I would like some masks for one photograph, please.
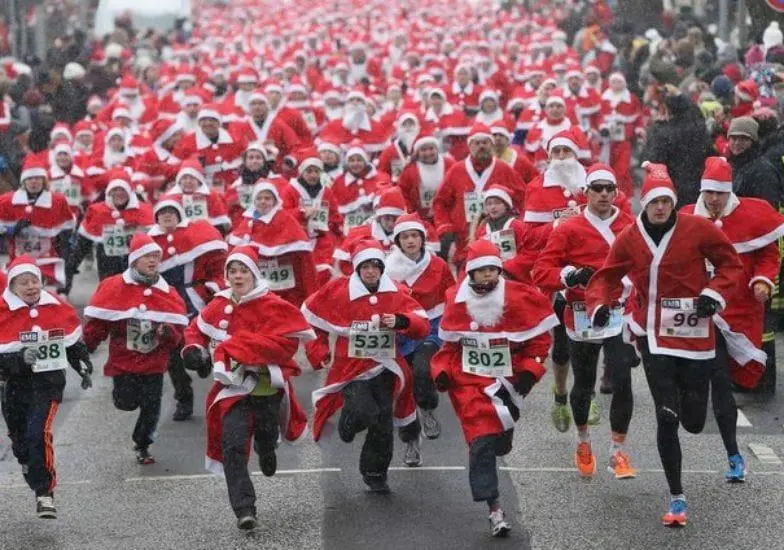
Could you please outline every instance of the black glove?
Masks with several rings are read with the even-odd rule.
[[[182,356],[185,370],[198,371],[205,359],[204,355],[201,349],[192,345],[184,351]]]
[[[601,328],[606,327],[609,323],[610,318],[611,314],[609,306],[605,305],[601,305],[597,310],[593,318],[592,326],[595,328]]]
[[[90,374],[86,372],[81,375],[82,378],[81,383],[81,388],[85,390],[86,390],[92,387],[93,385]]]
[[[586,286],[595,272],[594,268],[588,267],[572,270],[565,278],[565,282],[567,287],[571,288],[579,285]]]
[[[449,248],[456,242],[456,234],[452,232],[443,234],[440,239],[440,247],[439,256],[446,261],[448,261]]]
[[[14,227],[13,233],[16,235],[20,234],[23,230],[32,225],[31,221],[26,219],[22,219],[17,222]]]
[[[88,348],[84,342],[80,341],[66,349],[66,352],[69,363],[77,372],[84,373],[89,375],[93,374],[94,369],[91,360]]]
[[[438,391],[443,392],[447,391],[449,384],[449,378],[446,372],[442,372],[435,378],[434,382]]]
[[[708,296],[703,294],[697,298],[695,310],[698,317],[701,318],[708,318],[713,316],[718,310],[720,306],[719,302]]]
[[[410,325],[410,320],[406,317],[400,314],[395,314],[395,323],[393,329],[399,330],[408,328]]]
[[[520,395],[524,397],[528,395],[535,384],[536,380],[534,376],[530,371],[524,371],[516,376],[513,382],[513,387]]]

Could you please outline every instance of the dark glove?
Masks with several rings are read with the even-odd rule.
[[[586,286],[595,272],[594,268],[588,267],[576,269],[569,273],[565,278],[565,282],[567,287],[571,288],[579,285]]]
[[[603,305],[598,308],[593,318],[592,326],[595,328],[601,328],[606,327],[609,323],[611,314],[609,306]]]
[[[438,391],[443,392],[447,391],[449,384],[449,378],[446,372],[442,372],[435,378],[434,382]]]
[[[524,371],[516,376],[513,382],[513,387],[520,395],[524,397],[528,395],[535,384],[536,380],[534,376],[530,371]]]
[[[80,376],[82,377],[81,384],[81,388],[84,390],[90,389],[93,385],[90,374],[86,372],[85,372]]]
[[[156,331],[159,339],[163,340],[167,340],[171,337],[172,333],[172,328],[168,324],[162,323],[157,327]]]
[[[718,310],[720,306],[719,302],[708,296],[703,294],[697,298],[695,310],[698,317],[701,318],[708,318],[713,316]]]
[[[211,371],[211,367],[208,355],[196,346],[187,348],[183,354],[183,358],[184,368],[188,370],[196,371],[200,378],[207,378]]]
[[[20,234],[23,230],[32,225],[32,221],[25,219],[21,219],[23,220],[20,220],[15,224],[13,232],[16,235]]]
[[[439,256],[446,261],[448,260],[449,249],[456,241],[456,234],[452,232],[443,234],[440,239],[440,247]]]
[[[91,360],[89,351],[86,344],[81,341],[67,348],[66,352],[69,363],[73,366],[74,369],[81,373],[92,374],[94,370]]]
[[[400,314],[395,314],[395,323],[393,327],[395,330],[399,330],[406,329],[410,326],[410,320],[406,317]]]

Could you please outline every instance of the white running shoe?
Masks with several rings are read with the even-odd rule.
[[[36,498],[36,508],[38,517],[44,519],[57,519],[57,513],[52,496],[40,496]]]
[[[500,508],[490,512],[489,519],[491,526],[491,536],[500,538],[507,537],[512,527],[505,521],[504,511]]]
[[[418,467],[422,465],[422,457],[418,438],[405,444],[404,461],[405,465],[409,467]]]
[[[423,432],[427,439],[433,440],[439,438],[441,431],[441,427],[440,423],[434,414],[434,410],[420,410],[421,414]]]

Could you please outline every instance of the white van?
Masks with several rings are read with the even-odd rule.
[[[182,18],[190,19],[192,12],[191,0],[100,0],[95,14],[94,29],[96,36],[103,36],[113,31],[115,18],[120,15],[127,12],[131,12],[134,29],[143,29],[152,28],[156,30],[165,31],[172,29],[176,20]]]

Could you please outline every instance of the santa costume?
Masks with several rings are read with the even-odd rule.
[[[204,170],[198,160],[191,158],[182,163],[175,179],[175,184],[160,200],[169,199],[179,201],[188,220],[205,220],[225,234],[229,230],[231,223],[227,213],[226,208],[220,193],[208,185]],[[182,178],[186,175],[196,179],[198,183],[197,189],[192,192],[186,192],[181,182]]]
[[[455,163],[454,159],[450,156],[438,152],[435,163],[424,163],[417,157],[417,153],[422,146],[430,146],[438,148],[439,143],[435,136],[427,132],[422,132],[417,137],[413,145],[414,161],[405,166],[397,183],[406,201],[406,207],[409,212],[416,212],[424,219],[432,222],[433,216],[432,206],[434,197],[441,186],[449,170]]]

